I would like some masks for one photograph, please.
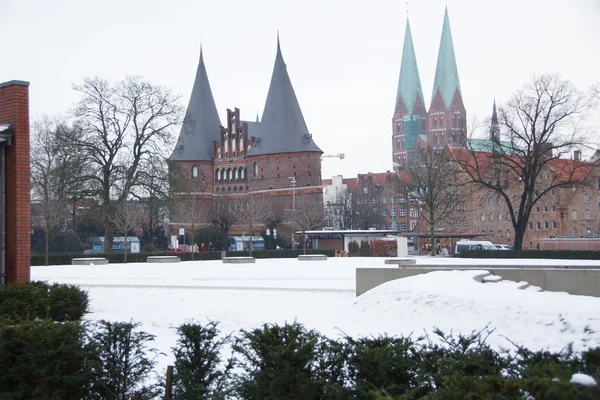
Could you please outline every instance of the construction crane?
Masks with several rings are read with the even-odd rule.
[[[338,159],[343,160],[345,156],[345,154],[343,153],[340,153],[336,154],[331,154],[323,155],[321,156],[321,160],[325,158],[340,158]]]

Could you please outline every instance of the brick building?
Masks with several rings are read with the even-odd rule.
[[[447,9],[446,9],[443,23],[431,101],[428,111],[426,110],[409,22],[407,18],[400,73],[394,112],[392,120],[392,154],[394,170],[402,170],[409,164],[413,162],[415,150],[426,143],[440,148],[447,144],[454,145],[464,145],[466,141],[466,112],[463,101]]]
[[[322,207],[321,164],[321,150],[315,143],[307,127],[284,62],[278,37],[276,57],[262,120],[251,121],[242,119],[240,109],[227,110],[226,124],[221,124],[208,79],[202,51],[185,119],[175,148],[168,161],[171,173],[177,173],[184,178],[176,190],[182,196],[195,197],[205,209],[216,209],[228,200],[254,196],[266,196],[274,203],[280,203],[284,209],[292,209],[304,200],[313,203],[315,207]],[[189,225],[189,221],[172,220],[170,227],[171,235],[176,235],[178,228]]]
[[[27,282],[30,278],[30,236],[31,232],[30,171],[29,112],[29,83],[21,81],[11,81],[0,84],[0,183],[1,187],[0,204],[0,262],[1,284]]]

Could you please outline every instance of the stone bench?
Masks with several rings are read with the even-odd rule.
[[[73,258],[72,261],[72,265],[93,265],[91,264],[97,265],[104,264],[108,264],[108,260],[105,258]]]
[[[318,261],[327,260],[327,255],[321,254],[309,254],[305,255],[298,255],[297,259],[300,261]]]
[[[383,262],[387,265],[398,265],[399,267],[404,266],[412,265],[416,265],[416,259],[414,258],[395,258],[393,259],[387,259]]]
[[[234,264],[255,263],[255,258],[253,257],[225,257],[222,259],[223,263]]]
[[[176,256],[148,256],[146,260],[147,263],[179,263],[180,261],[180,257]]]

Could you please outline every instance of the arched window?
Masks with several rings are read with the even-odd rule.
[[[577,211],[573,210],[575,211],[572,211],[572,219],[575,220],[577,219]]]
[[[229,168],[227,170],[227,181],[230,182],[231,182],[233,178],[232,175],[232,170],[233,169]]]
[[[235,167],[234,169],[233,167],[232,174],[232,181],[236,181],[238,179],[237,174],[237,167]]]
[[[498,239],[502,239],[502,230],[499,229],[497,233],[497,237]]]
[[[489,232],[489,237],[492,241],[494,238],[494,232],[495,231],[491,230]]]
[[[511,239],[511,231],[507,229],[506,232],[506,239],[509,240]]]
[[[258,176],[258,164],[259,163],[255,162],[253,164],[253,176],[256,177]]]
[[[485,215],[483,214],[480,215],[480,220],[483,221],[485,221]]]
[[[220,177],[219,172],[220,174],[220,170],[217,168],[215,171],[215,182],[218,182]]]
[[[227,137],[224,142],[224,149],[225,157],[228,157],[229,147]]]
[[[587,203],[589,203],[591,200],[591,195],[589,193],[585,193],[584,197],[584,201]]]
[[[197,166],[193,166],[192,169],[192,176],[193,178],[197,178],[198,176],[198,168]]]
[[[502,219],[502,213],[498,213],[497,218],[498,221],[501,221]]]
[[[493,222],[494,220],[494,216],[491,212],[488,217],[489,218],[489,222]]]

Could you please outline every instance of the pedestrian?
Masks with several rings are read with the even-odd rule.
[[[206,247],[204,243],[202,243],[200,249],[201,252],[205,252],[207,251]]]

